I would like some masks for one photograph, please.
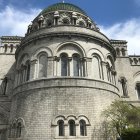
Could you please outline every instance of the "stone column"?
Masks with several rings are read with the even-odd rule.
[[[81,76],[86,77],[88,76],[87,69],[87,58],[82,58],[81,61],[81,68],[82,66],[81,71]]]
[[[75,126],[76,124],[76,136],[78,136],[79,138],[80,134],[80,129],[79,122],[77,120]]]
[[[61,67],[59,64],[60,63],[60,58],[56,56],[55,56],[53,61],[54,61],[54,71],[53,74],[54,76],[58,76],[59,75],[60,76],[60,67]],[[59,66],[58,65],[59,65]]]
[[[54,58],[52,57],[48,57],[47,70],[47,77],[52,77],[54,74]]]
[[[68,65],[67,72],[67,76],[73,76],[73,68],[72,57],[68,57]]]
[[[92,65],[92,58],[86,58],[86,72],[85,72],[87,77],[92,78],[93,77],[92,74],[93,70],[91,69],[93,68]]]
[[[68,137],[69,137],[69,127],[68,123],[66,124],[65,125],[65,136]]]
[[[55,11],[54,16],[54,25],[58,25],[59,12],[57,11]]]

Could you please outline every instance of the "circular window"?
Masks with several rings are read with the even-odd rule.
[[[64,24],[70,24],[70,23],[69,19],[65,18],[62,20],[63,25]]]
[[[50,20],[47,20],[46,25],[47,27],[51,27],[53,24],[54,23]]]
[[[85,27],[85,25],[83,21],[79,21],[79,26],[84,27]]]

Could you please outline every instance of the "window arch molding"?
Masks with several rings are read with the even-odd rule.
[[[81,115],[79,116],[78,117],[78,121],[83,120],[85,121],[86,125],[90,126],[91,125],[88,118],[86,116],[82,115]]]
[[[67,124],[65,116],[59,116],[55,117],[52,121],[52,125],[54,125],[54,126],[58,124],[56,123],[60,120],[62,120],[66,123],[64,124]]]
[[[76,122],[77,124],[78,121],[76,117],[77,116],[71,115],[69,117],[68,115],[66,119],[68,120],[66,121],[72,120]]]
[[[86,57],[86,53],[84,49],[81,45],[77,43],[72,41],[70,41],[66,42],[60,43],[54,51],[53,53],[55,57],[56,56],[59,57],[61,53],[68,53],[68,57],[73,57],[71,56],[75,53],[77,53],[81,56],[79,57]],[[70,51],[72,48],[74,52],[70,52]]]
[[[41,48],[34,50],[36,51],[32,53],[31,57],[31,61],[37,60],[39,55],[39,54],[43,53],[47,53],[48,57],[52,57],[53,56],[53,52],[47,47],[39,47]]]
[[[92,58],[94,54],[98,56],[102,61],[105,61],[105,57],[103,53],[99,50],[95,48],[90,49],[87,53],[87,57]]]
[[[135,78],[136,84],[138,80],[139,82],[140,77],[139,79],[140,75],[140,71],[136,72],[133,76]]]
[[[114,59],[109,53],[106,57],[106,62],[108,62],[111,68],[112,66],[112,69],[115,69]]]
[[[17,60],[17,64],[16,68],[18,69],[21,68],[22,65],[25,66],[27,61],[31,60],[30,59],[30,58],[29,54],[26,53],[24,54]]]

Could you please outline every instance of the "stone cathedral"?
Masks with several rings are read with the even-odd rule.
[[[102,140],[101,135],[100,127],[104,121],[101,116],[101,112],[115,100],[120,98],[138,107],[140,103],[140,56],[130,55],[127,54],[127,42],[124,40],[112,40],[102,33],[93,20],[80,8],[72,4],[66,3],[56,3],[44,9],[31,23],[28,27],[25,37],[13,36],[1,36],[0,53],[0,140],[75,140]]]

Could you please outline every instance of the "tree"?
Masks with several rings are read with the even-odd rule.
[[[115,129],[118,135],[121,137],[123,132],[126,128],[133,127],[139,127],[140,125],[140,109],[135,107],[130,104],[127,104],[129,103],[123,101],[115,100],[108,108],[104,110],[102,114],[105,118],[105,119],[108,124],[108,128],[109,130],[113,130]]]

